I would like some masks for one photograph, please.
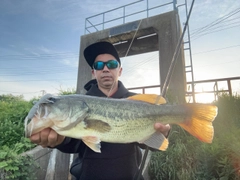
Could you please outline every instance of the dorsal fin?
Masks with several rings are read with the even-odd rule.
[[[136,94],[138,95],[131,96],[126,99],[133,100],[134,100],[146,102],[153,104],[159,105],[161,104],[165,104],[166,102],[166,101],[161,95],[151,94]]]

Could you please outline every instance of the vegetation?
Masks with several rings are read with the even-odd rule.
[[[235,180],[240,179],[240,143],[239,139],[240,135],[240,97],[238,96],[231,97],[228,95],[223,94],[215,103],[218,107],[218,115],[213,124],[215,131],[214,139],[212,144],[206,144],[199,141],[177,126],[173,126],[169,139],[170,144],[166,152],[154,152],[150,161],[149,174],[152,180],[163,180],[167,179],[182,180],[189,180],[196,179],[201,180],[205,179],[218,180]]]
[[[8,180],[6,179],[15,180],[32,180],[36,179],[35,173],[31,173],[37,165],[32,159],[31,157],[20,155],[24,152],[31,149],[36,146],[30,142],[28,138],[25,138],[24,133],[24,121],[30,109],[33,105],[34,101],[38,99],[38,98],[33,99],[29,101],[25,101],[22,96],[4,95],[0,95],[0,180]],[[60,90],[59,94],[61,95],[74,94],[76,91],[73,89],[69,89],[67,90]]]
[[[60,96],[61,95],[65,95],[76,94],[76,89],[74,88],[68,88],[67,90],[61,89],[59,91]]]
[[[18,179],[18,180],[25,179],[23,180],[31,179],[35,179],[29,175],[31,170],[30,165],[34,164],[30,157],[20,156],[20,154],[32,148],[33,144],[26,138],[24,136],[24,118],[26,117],[29,110],[32,105],[32,101],[30,102],[24,101],[22,96],[2,95],[0,97],[0,158],[0,179],[2,180],[9,179],[13,180]]]
[[[218,180],[235,180],[240,179],[240,143],[239,139],[240,135],[240,97],[238,96],[231,97],[224,94],[215,103],[218,107],[218,115],[213,124],[215,129],[215,136],[212,144],[206,144],[199,141],[180,128],[179,126],[173,126],[169,138],[169,148],[164,152],[154,152],[151,159],[149,170],[149,174],[152,180],[163,180],[167,179],[182,180],[189,180],[196,179],[201,180],[205,179]],[[24,138],[24,120],[32,105],[33,100],[29,101],[25,101],[22,96],[2,95],[0,97],[0,179],[3,180],[7,179],[14,180],[33,180],[34,173],[30,173],[34,164],[30,157],[22,156],[20,154],[34,147],[25,136]],[[76,91],[70,90],[66,91],[62,90],[59,94],[71,94]]]

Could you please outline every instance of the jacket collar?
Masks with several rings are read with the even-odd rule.
[[[87,91],[86,95],[89,95],[103,97],[107,97],[98,87],[98,85],[96,79],[92,79],[94,80],[90,80],[84,87]],[[110,97],[113,98],[121,98],[126,97],[126,94],[130,92],[124,87],[124,86],[121,81],[118,81],[118,90]]]

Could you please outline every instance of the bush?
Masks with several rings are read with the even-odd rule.
[[[25,138],[20,139],[22,141],[15,144],[10,147],[6,146],[1,147],[0,156],[0,179],[3,180],[7,179],[14,180],[33,180],[35,179],[33,171],[36,166],[37,168],[37,165],[33,160],[32,158],[28,156],[24,156],[20,155],[23,151],[32,147],[32,145],[29,145],[29,141],[28,140],[27,142]]]
[[[67,95],[76,94],[76,92],[75,88],[69,88],[65,90],[64,89],[60,89],[59,91],[59,95]]]
[[[38,166],[31,157],[20,155],[24,152],[32,149],[35,145],[31,143],[29,139],[24,137],[25,136],[24,131],[24,121],[29,111],[33,105],[33,102],[37,99],[33,99],[30,101],[25,101],[22,96],[4,95],[0,95],[0,113],[1,111],[0,118],[0,180],[8,180],[6,179],[15,180],[32,180],[37,178],[33,176],[36,175],[32,171]],[[73,89],[69,89],[67,90],[61,90],[59,94],[61,95],[74,94],[76,91]]]
[[[26,116],[32,105],[32,103],[24,100],[22,96],[2,95],[0,97],[0,138],[1,136],[0,143],[0,174],[1,180],[10,179],[12,180],[17,179],[33,179],[30,174],[31,169],[33,162],[30,157],[20,156],[20,154],[34,147],[34,146],[28,139],[24,137],[24,120]]]

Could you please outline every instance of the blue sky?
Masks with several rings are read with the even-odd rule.
[[[137,0],[124,0],[120,1],[110,0],[99,1],[95,0],[44,0],[40,1],[22,0],[0,0],[0,94],[12,94],[17,95],[22,94],[28,99],[31,97],[41,95],[41,91],[43,90],[49,93],[58,93],[60,89],[75,88],[77,80],[77,71],[80,43],[80,37],[84,35],[85,21],[86,18],[136,1]],[[240,49],[240,0],[202,0],[195,2],[194,8],[190,20],[190,27],[193,59],[194,73],[195,80],[200,80],[240,76],[240,57],[239,53]],[[159,84],[158,70],[157,66],[158,53],[153,53],[133,57],[123,58],[123,76],[120,78],[127,87],[134,87]],[[131,7],[125,11],[141,10],[146,8],[146,0],[144,0],[137,6]],[[148,0],[151,7],[154,6],[160,1],[154,0]],[[212,24],[211,28],[200,31],[200,29],[208,25],[215,21],[215,25]],[[236,91],[240,90],[240,82],[235,82]],[[107,18],[115,17],[118,13],[109,14]],[[184,22],[184,17],[180,9],[181,21]],[[138,60],[138,67],[134,69],[130,67],[134,67]],[[169,1],[164,0],[159,3],[164,3]],[[178,0],[179,5],[184,1]],[[145,17],[138,16],[136,19]],[[189,6],[192,1],[188,1]]]

